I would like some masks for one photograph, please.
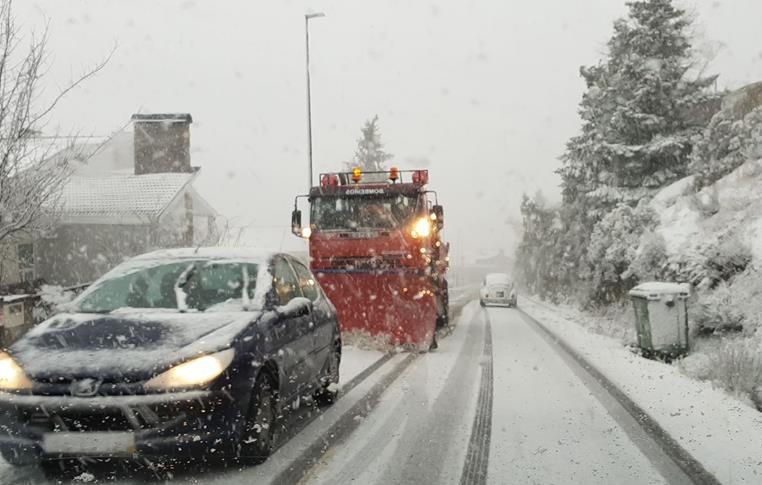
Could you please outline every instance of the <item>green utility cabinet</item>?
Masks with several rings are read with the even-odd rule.
[[[635,326],[639,346],[644,356],[649,357],[662,357],[671,358],[685,355],[689,349],[689,331],[687,311],[687,302],[690,295],[690,287],[685,284],[658,282],[650,282],[639,285],[628,292],[632,298],[635,314]]]

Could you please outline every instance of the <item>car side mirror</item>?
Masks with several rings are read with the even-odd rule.
[[[309,315],[312,311],[312,303],[308,298],[302,297],[296,297],[285,305],[277,307],[276,311],[281,317],[288,318],[294,318]]]
[[[292,212],[291,222],[292,232],[295,235],[301,237],[302,235],[302,214],[300,210],[294,209]]]

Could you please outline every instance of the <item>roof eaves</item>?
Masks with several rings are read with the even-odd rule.
[[[174,196],[159,210],[157,215],[155,216],[157,221],[161,219],[167,210],[177,199],[185,190],[196,178],[199,172],[197,171],[190,174],[190,175],[182,185],[178,189]]]

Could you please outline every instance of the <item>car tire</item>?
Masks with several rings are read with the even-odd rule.
[[[480,300],[480,306],[484,308],[485,306],[486,308],[486,305],[484,301],[482,300]]]
[[[340,366],[341,358],[341,341],[336,341],[333,346],[331,353],[326,363],[327,369],[326,375],[321,379],[320,386],[313,396],[316,404],[321,407],[330,406],[337,400],[339,392]]]
[[[271,378],[266,374],[262,373],[257,379],[253,389],[247,418],[243,435],[242,435],[237,456],[238,462],[245,465],[252,465],[259,464],[267,460],[273,449],[277,415],[276,406],[277,400]]]

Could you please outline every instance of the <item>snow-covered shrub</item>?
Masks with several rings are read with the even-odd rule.
[[[715,115],[702,135],[698,137],[691,156],[690,171],[696,174],[696,188],[699,189],[710,185],[731,172],[748,160],[754,160],[762,157],[762,106],[758,106],[738,119],[739,113],[735,113],[731,110],[724,110]]]
[[[663,279],[668,265],[668,257],[664,238],[658,233],[650,231],[643,235],[638,249],[635,258],[628,269],[626,276],[632,275],[639,281],[651,281]]]
[[[744,272],[738,275],[733,279],[731,287],[731,296],[733,304],[744,316],[744,333],[751,334],[755,334],[762,323],[762,271],[759,271],[754,265],[750,265]]]
[[[701,334],[742,330],[746,317],[736,303],[733,290],[726,282],[721,282],[714,291],[708,292],[699,296],[698,304],[693,306],[690,312],[690,317],[694,324],[697,331]]]
[[[633,276],[628,270],[636,257],[641,237],[644,232],[655,227],[657,219],[655,212],[645,203],[633,208],[625,204],[620,204],[595,226],[589,243],[587,258],[591,268],[592,291],[591,298],[594,303],[605,304],[620,300],[635,283]]]
[[[752,402],[760,409],[762,402],[759,398],[762,387],[762,348],[759,338],[751,338],[733,337],[707,343],[699,352],[684,359],[680,364],[683,371],[691,377],[712,382],[716,386],[722,388],[735,395]]]
[[[676,254],[669,254],[667,263],[662,274],[661,280],[682,283],[688,283],[694,286],[700,286],[707,277],[705,258],[699,254],[681,253]]]
[[[63,311],[67,311],[70,303],[76,295],[74,291],[66,290],[60,286],[54,285],[42,285],[39,292],[40,300],[40,305],[36,306],[35,321],[41,321],[51,316],[56,313]]]
[[[715,286],[721,281],[728,281],[734,276],[743,272],[750,263],[752,259],[751,248],[737,236],[731,236],[721,241],[707,252],[707,259],[705,264],[707,268],[707,276],[711,281],[711,286]]]

